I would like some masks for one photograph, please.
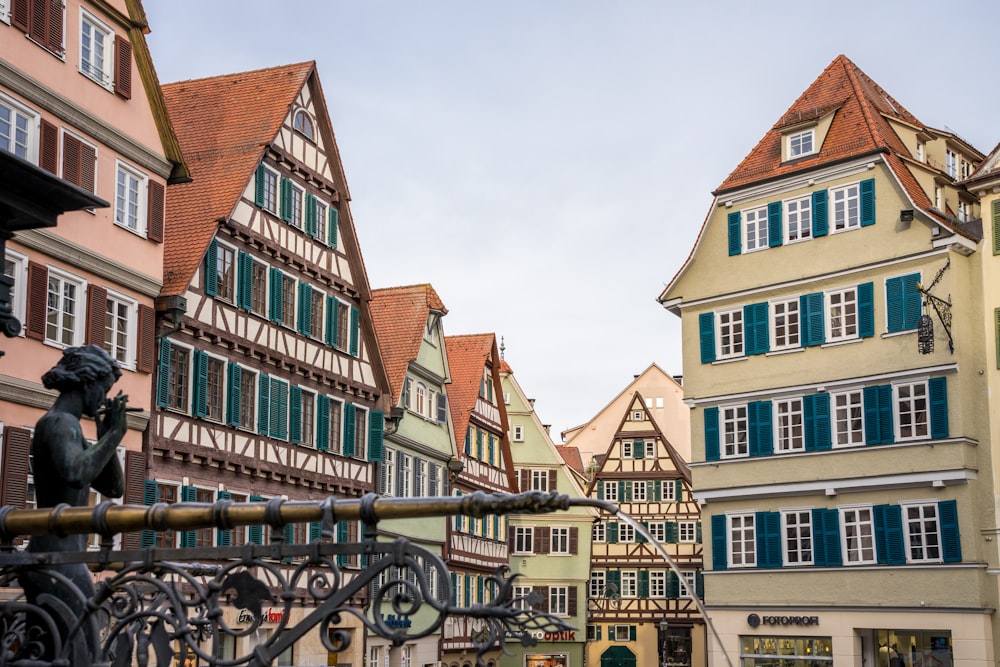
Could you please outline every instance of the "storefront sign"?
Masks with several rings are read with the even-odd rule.
[[[749,614],[747,618],[748,625],[752,628],[756,628],[761,625],[804,626],[819,625],[819,620],[818,616],[768,615]]]
[[[525,667],[568,667],[568,654],[562,653],[557,654],[525,654]]]
[[[544,632],[540,630],[535,631],[530,631],[526,633],[533,638],[540,641],[553,642],[575,642],[575,631]],[[512,638],[515,636],[509,633],[507,638]]]
[[[410,628],[413,622],[407,617],[402,615],[398,616],[391,614],[389,615],[383,615],[382,619],[386,626],[390,628]]]
[[[261,610],[260,624],[269,623],[276,624],[282,621],[285,616],[286,610],[280,609],[269,608]],[[248,609],[243,608],[239,612],[237,623],[254,623],[255,619],[253,613]]]

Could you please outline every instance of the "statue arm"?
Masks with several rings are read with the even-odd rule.
[[[47,448],[58,479],[62,482],[78,488],[88,487],[100,477],[102,484],[97,490],[109,496],[120,496],[124,488],[124,482],[117,456],[117,447],[125,434],[125,419],[124,402],[116,398],[113,402],[104,425],[103,432],[94,446],[86,448],[79,422],[75,417],[65,414],[50,414],[48,419],[40,420],[36,434],[36,441],[40,439]],[[117,471],[104,472],[108,466],[116,467]]]

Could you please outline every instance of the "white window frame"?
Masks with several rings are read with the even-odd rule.
[[[814,564],[815,542],[815,533],[812,523],[812,514],[811,509],[806,508],[782,509],[780,515],[783,558],[783,564],[790,566],[802,566]],[[803,543],[808,539],[808,544]],[[793,540],[795,544],[793,549]]]
[[[769,248],[769,234],[767,205],[744,209],[741,212],[744,254]]]
[[[958,169],[959,157],[957,153],[949,148],[946,148],[946,166],[945,171],[948,176],[954,179],[958,179]]]
[[[900,501],[902,517],[905,550],[907,563],[938,563],[943,562],[943,545],[939,507],[937,501],[933,500]],[[919,547],[925,554],[919,557],[914,555]],[[936,556],[927,555],[930,550],[936,550]],[[933,530],[926,529],[931,521],[934,525]],[[912,512],[917,512],[918,516],[910,516]],[[915,539],[919,540],[919,544],[915,544]]]
[[[549,472],[547,469],[531,469],[529,472],[529,490],[533,491],[548,492]]]
[[[917,161],[921,162],[925,162],[925,147],[924,142],[918,141],[916,144],[915,157]]]
[[[817,150],[815,132],[815,128],[810,128],[802,130],[784,135],[785,152],[786,160],[792,160],[815,154]],[[805,143],[804,139],[808,139],[808,149],[802,148]]]
[[[644,440],[645,452],[645,459],[651,459],[656,458],[656,442],[653,440]]]
[[[395,460],[396,450],[388,447],[383,450],[383,460],[381,463],[384,473],[383,477],[385,482],[381,491],[382,495],[387,496],[396,496],[396,465]],[[382,480],[380,479],[380,485]]]
[[[26,313],[27,269],[28,257],[16,251],[6,248],[5,260],[12,263],[12,278],[14,282],[11,288],[10,299],[12,313],[22,324],[18,337],[25,337],[25,327]]]
[[[289,224],[298,229],[304,229],[305,211],[304,213],[305,189],[300,186],[293,181],[290,181],[289,216]]]
[[[748,408],[747,404],[737,404],[739,405],[720,406],[719,413],[720,459],[745,458],[749,456],[749,429]],[[733,438],[729,437],[731,432]]]
[[[621,455],[622,459],[634,459],[633,448],[633,441],[629,440],[622,441],[622,451]]]
[[[124,360],[117,357],[115,353],[117,346],[108,349],[107,313],[105,313],[105,337],[104,346],[112,357],[117,359],[122,367],[131,370],[136,369],[137,323],[138,301],[108,288],[107,293],[107,300],[109,305],[114,302],[123,306],[127,309],[124,354]],[[113,333],[117,333],[116,329]]]
[[[76,311],[74,315],[74,321],[71,333],[72,340],[68,343],[62,342],[61,337],[57,340],[49,337],[49,329],[48,282],[46,285],[46,309],[44,343],[62,348],[82,345],[83,335],[86,324],[86,309],[87,303],[86,292],[88,284],[85,279],[55,267],[48,266],[48,281],[56,279],[64,283],[69,283],[76,287]],[[62,306],[62,288],[60,288],[60,303]],[[59,328],[60,332],[64,329],[60,323]],[[59,313],[63,315],[64,311],[60,308]]]
[[[845,448],[863,446],[865,442],[864,425],[864,407],[863,390],[859,388],[854,388],[831,394],[831,406],[832,448]],[[842,435],[846,436],[844,443],[840,441]],[[853,414],[855,408],[858,412],[856,418]],[[843,405],[838,405],[842,398],[844,402]],[[856,426],[851,422],[856,422]]]
[[[875,564],[877,558],[875,543],[874,516],[871,505],[852,505],[838,507],[841,531],[841,549],[843,556],[843,565],[847,566]]]
[[[398,478],[403,485],[397,489],[398,497],[405,498],[412,497],[413,485],[413,456],[399,451],[398,462],[400,472]]]
[[[632,484],[632,502],[647,502],[647,484],[645,480],[635,480],[628,482]]]
[[[756,568],[756,536],[755,513],[749,512],[726,514],[727,535],[726,539],[727,549],[727,560],[730,568]]]
[[[677,500],[676,495],[676,486],[673,480],[663,480],[661,483],[661,496],[663,500],[673,502]]]
[[[427,409],[427,388],[425,384],[418,381],[413,392],[415,405],[414,406],[414,411],[421,416],[425,416]]]
[[[558,526],[550,529],[550,545],[549,553],[553,555],[570,555],[570,527]]]
[[[812,195],[805,196],[788,199],[783,202],[782,213],[784,220],[783,231],[785,244],[791,244],[811,240],[812,236]]]
[[[1,21],[9,25],[10,21],[9,16],[9,0],[0,0],[0,21]]]
[[[787,452],[805,451],[805,430],[803,406],[803,398],[800,396],[774,400],[775,452],[787,453]]]
[[[558,617],[569,617],[568,595],[569,591],[569,586],[549,586],[549,613]]]
[[[319,393],[302,388],[302,402],[300,406],[301,418],[300,432],[301,436],[299,445],[315,449],[317,444],[318,404]],[[305,405],[307,395],[312,398],[312,415],[306,416]],[[307,418],[310,423],[311,438],[311,442],[306,442],[306,428]]]
[[[697,588],[697,570],[682,570],[679,580],[679,598],[694,598]]]
[[[328,203],[318,198],[314,198],[313,202],[316,237],[322,244],[327,244],[329,240],[327,234]]]
[[[666,521],[654,521],[648,523],[648,530],[652,539],[661,544],[666,542]]]
[[[618,527],[619,534],[618,535],[618,539],[619,543],[634,543],[636,540],[636,533],[635,529],[631,524],[624,522],[619,522]]]
[[[512,605],[514,609],[525,610],[529,610],[529,604],[527,598],[532,592],[534,590],[532,586],[528,585],[514,585],[512,591]]]
[[[678,541],[681,543],[697,543],[697,531],[698,521],[692,520],[684,520],[678,522]]]
[[[514,526],[514,543],[513,554],[532,554],[535,552],[534,547],[534,526]]]
[[[602,499],[616,502],[618,501],[618,486],[617,481],[609,480],[603,484],[603,492],[604,498]]]
[[[23,117],[25,128],[24,154],[22,155],[15,150],[8,150],[8,152],[21,156],[25,160],[37,165],[38,161],[40,116],[37,112],[10,97],[0,93],[0,106],[7,108],[11,115],[12,134],[16,135],[17,116]],[[9,141],[15,137],[9,137]]]
[[[226,419],[226,410],[228,394],[230,390],[227,369],[228,359],[205,349],[207,359],[206,364],[211,360],[221,363],[220,380],[220,386],[221,390],[220,395],[219,416],[216,418],[206,414],[205,419],[217,423],[224,423]],[[206,380],[206,410],[208,410],[210,403],[210,398],[208,394],[208,383]],[[192,384],[198,380],[193,377],[191,379]],[[206,365],[206,375],[208,371],[208,367]]]
[[[614,633],[614,637],[613,638],[609,636],[609,641],[626,642],[631,641],[631,626],[627,624],[616,624],[609,627],[609,634]]]
[[[606,542],[606,524],[602,521],[598,521],[592,525],[592,541],[596,543],[602,543]]]
[[[146,238],[147,210],[148,176],[136,168],[116,158],[115,186],[114,223],[118,226],[142,237]],[[121,202],[124,198],[126,210],[130,206],[129,195],[132,191],[130,187],[123,198],[120,192],[122,175],[134,180],[135,184],[136,207],[135,224],[134,229],[129,223],[128,211],[123,211]],[[132,182],[128,181],[125,186],[130,186]],[[125,215],[125,220],[121,217]]]
[[[826,342],[831,343],[858,339],[860,335],[860,314],[857,285],[845,288],[829,290],[824,293],[824,311],[826,331]],[[834,328],[835,312],[839,317],[840,325]],[[839,303],[835,304],[834,300],[839,298]],[[847,321],[853,317],[853,324]]]
[[[649,570],[649,588],[648,593],[650,598],[658,598],[662,599],[667,597],[667,571],[662,569]]]
[[[588,594],[591,599],[600,599],[605,595],[607,583],[606,570],[592,570],[588,583]]]
[[[248,418],[245,412],[242,408],[242,404],[246,399],[246,393],[241,385],[240,392],[241,409],[240,412],[240,423],[235,427],[241,430],[255,432],[258,426],[257,421],[259,417],[258,395],[260,382],[259,377],[259,371],[241,364],[241,384],[245,383],[252,389],[253,393],[249,403],[253,410],[249,425],[244,425],[243,420]]]
[[[278,215],[279,211],[281,178],[280,173],[264,164],[264,183],[262,187],[264,195],[262,208],[273,215]],[[269,185],[274,187],[268,187]]]
[[[857,182],[834,188],[830,188],[828,196],[829,224],[829,233],[834,234],[860,228],[860,183]]]
[[[930,438],[929,395],[928,381],[925,379],[893,383],[893,414],[896,436],[896,441],[906,441],[926,439]],[[909,415],[908,425],[904,428],[904,418]]]
[[[770,347],[771,351],[776,351],[801,348],[801,326],[800,301],[797,297],[788,299],[777,299],[769,302],[769,311]]]
[[[639,410],[632,411],[632,421],[637,422],[643,421],[644,415],[643,411]]]
[[[216,264],[212,269],[216,274],[217,289],[215,298],[231,304],[236,304],[238,282],[238,249],[234,246],[224,242],[217,241]],[[229,296],[225,296],[222,288],[223,282],[223,274],[219,272],[219,262],[223,257],[223,250],[232,254],[232,260],[229,274],[230,278],[228,288]]]
[[[519,424],[515,424],[513,427],[513,431],[512,438],[514,442],[524,442],[524,429],[523,425]]]
[[[80,28],[79,72],[105,89],[113,92],[114,82],[115,54],[114,50],[115,34],[113,29],[81,6]],[[84,54],[84,34],[89,26],[90,32],[92,61],[86,61]],[[98,39],[103,62],[99,69],[95,67],[92,62]]]
[[[742,308],[716,311],[715,322],[715,333],[717,349],[717,360],[721,360],[733,358],[739,358],[745,356],[745,343],[744,312]]]
[[[637,570],[620,570],[621,589],[620,594],[622,598],[634,598],[638,597],[638,574]]]

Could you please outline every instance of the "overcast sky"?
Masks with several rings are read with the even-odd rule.
[[[688,255],[711,203],[713,191],[790,105],[838,54],[845,54],[927,126],[951,129],[985,153],[1000,141],[998,56],[992,27],[1000,24],[1000,2],[852,1],[807,2],[622,0],[386,1],[374,0],[145,0],[154,62],[162,83],[312,60],[316,62],[344,163],[355,222],[372,288],[431,282],[450,311],[443,323],[447,334],[494,332],[505,340],[505,357],[557,443],[560,431],[587,421],[652,362],[674,375],[683,373],[679,320],[661,308],[655,299]]]

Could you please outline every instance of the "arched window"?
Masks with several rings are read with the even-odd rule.
[[[293,128],[312,142],[314,139],[313,123],[306,110],[300,109],[295,113],[293,121]]]

